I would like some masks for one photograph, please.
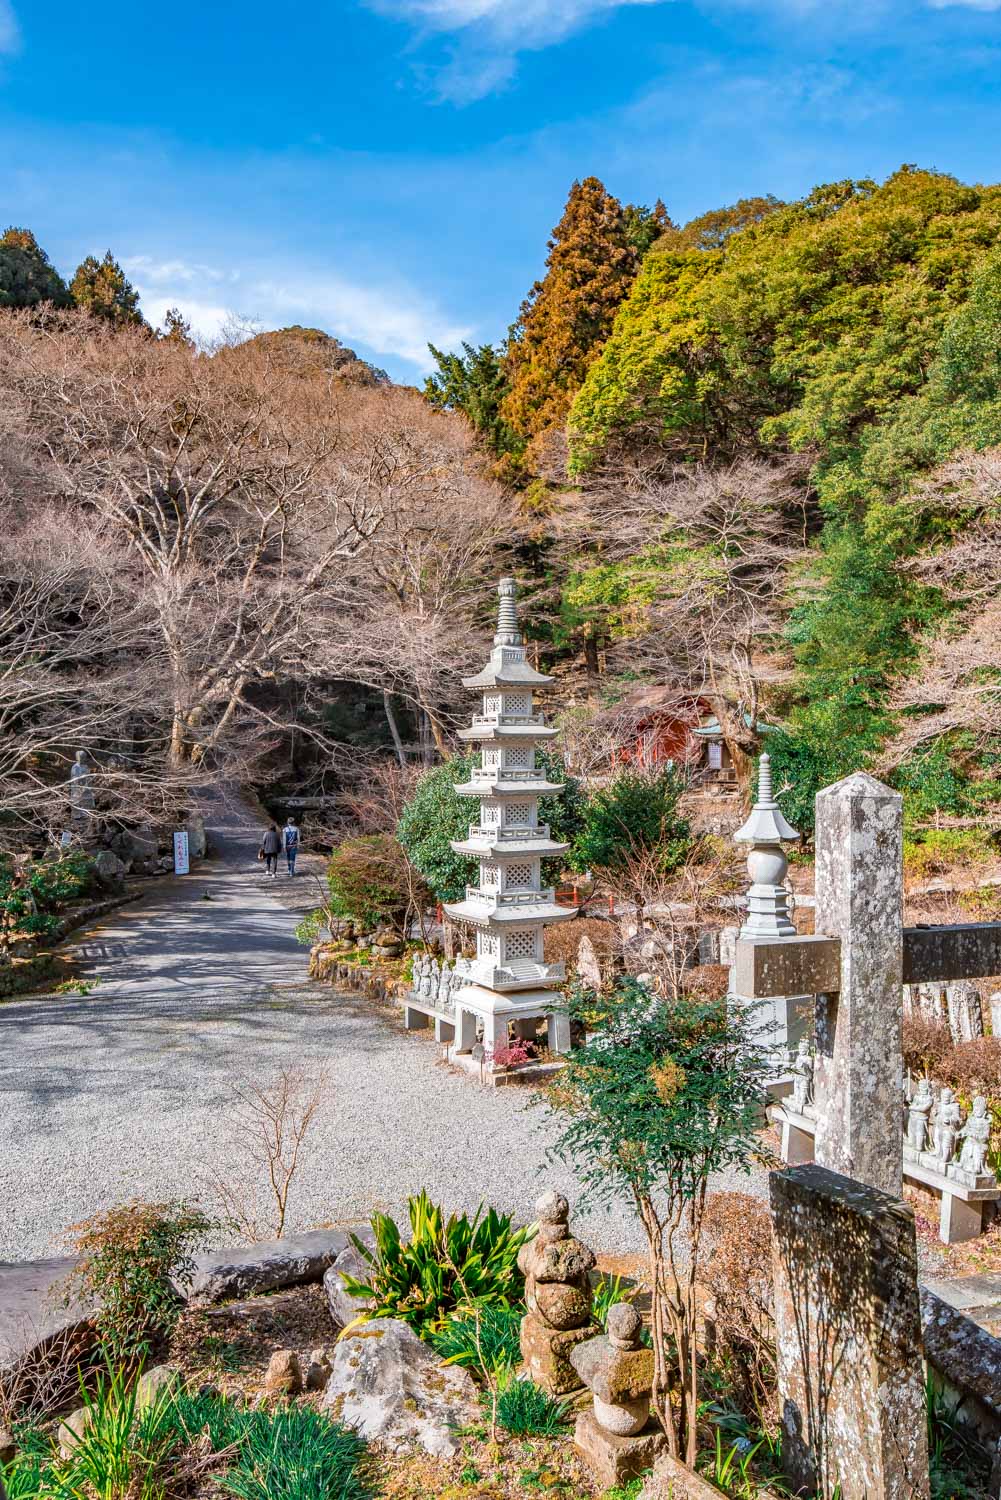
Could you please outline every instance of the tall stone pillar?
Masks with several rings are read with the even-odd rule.
[[[841,992],[817,996],[814,1092],[817,1113],[816,1162],[899,1198],[902,1188],[902,991],[903,957],[902,797],[861,771],[820,792],[816,799],[816,932],[841,939]]]
[[[795,1488],[831,1500],[836,1492],[844,1500],[928,1500],[929,1486],[915,1228],[912,1209],[897,1199],[814,1164],[771,1173],[776,1340],[783,1464]]]

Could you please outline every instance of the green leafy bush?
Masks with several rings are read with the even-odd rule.
[[[593,795],[587,807],[584,827],[577,841],[575,857],[580,866],[600,872],[613,883],[630,882],[638,861],[662,876],[672,873],[683,863],[691,845],[690,826],[678,812],[678,802],[686,787],[684,776],[671,765],[652,771],[624,770]]]
[[[514,1436],[557,1436],[564,1430],[568,1407],[568,1402],[555,1400],[531,1380],[511,1380],[501,1386],[496,1399],[496,1417],[498,1424]]]
[[[457,901],[464,895],[465,887],[475,879],[476,860],[455,854],[450,842],[467,838],[470,823],[477,821],[478,803],[455,793],[454,786],[469,781],[477,761],[472,757],[455,757],[422,776],[414,793],[405,806],[397,828],[397,837],[413,866],[419,871],[437,900]],[[586,798],[579,782],[567,774],[559,757],[544,750],[536,750],[536,762],[550,781],[563,784],[562,795],[539,799],[539,820],[549,824],[553,838],[573,846],[583,825]],[[550,880],[559,873],[557,861],[544,861],[543,878]]]
[[[69,1459],[61,1459],[53,1441],[39,1433],[19,1437],[20,1452],[3,1476],[10,1500],[157,1500],[190,1492],[192,1447],[207,1440],[209,1452],[220,1456],[215,1492],[249,1500],[365,1500],[371,1491],[358,1472],[366,1447],[357,1435],[306,1405],[250,1410],[214,1397],[163,1393],[149,1405],[139,1408],[136,1390],[119,1370],[99,1379],[94,1397],[87,1398],[88,1422]]]
[[[994,849],[981,831],[970,829],[928,829],[918,836],[904,841],[904,870],[906,875],[920,879],[945,872],[957,866],[967,870],[982,869],[992,864],[996,857]]]
[[[70,1229],[72,1244],[80,1259],[67,1282],[66,1302],[76,1298],[94,1308],[101,1342],[108,1355],[117,1361],[134,1361],[159,1337],[169,1334],[175,1325],[181,1304],[173,1283],[189,1281],[194,1268],[194,1251],[219,1226],[198,1208],[182,1199],[159,1203],[132,1202],[103,1211]]]
[[[0,925],[5,936],[19,933],[35,937],[51,936],[57,928],[60,908],[84,894],[92,879],[92,862],[81,851],[71,851],[56,857],[49,857],[28,863],[0,857]]]
[[[363,836],[343,842],[331,856],[327,872],[332,911],[352,920],[368,931],[385,922],[402,931],[410,907],[424,898],[425,893],[408,869],[404,849],[392,834],[383,833]]]
[[[472,1308],[467,1307],[451,1314],[428,1337],[428,1341],[445,1362],[494,1376],[515,1366],[520,1358],[520,1327],[524,1309],[521,1305],[509,1306],[484,1300]]]
[[[535,1229],[513,1230],[512,1216],[500,1215],[481,1204],[471,1220],[465,1213],[445,1219],[442,1208],[431,1203],[426,1191],[407,1201],[412,1239],[404,1244],[397,1223],[387,1215],[377,1214],[371,1220],[376,1242],[374,1252],[352,1235],[354,1246],[371,1269],[368,1282],[345,1276],[344,1285],[349,1294],[374,1301],[373,1308],[360,1313],[358,1322],[380,1317],[402,1318],[422,1337],[436,1330],[453,1310],[489,1301],[507,1307],[518,1305],[523,1297],[523,1279],[517,1267],[517,1253]]]

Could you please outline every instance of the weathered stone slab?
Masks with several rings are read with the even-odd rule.
[[[324,1274],[349,1243],[348,1231],[340,1229],[324,1229],[275,1241],[219,1249],[203,1253],[196,1258],[196,1269],[191,1283],[181,1290],[192,1300],[215,1302],[228,1298],[248,1297],[288,1287],[323,1281]]]
[[[922,1500],[929,1492],[914,1219],[912,1210],[900,1200],[814,1164],[771,1174],[777,1360],[784,1463],[792,1483],[829,1500],[839,1485],[842,1500]]]
[[[356,1429],[362,1437],[388,1452],[401,1453],[419,1444],[432,1456],[453,1457],[462,1447],[456,1430],[469,1423],[477,1413],[475,1384],[466,1370],[446,1364],[400,1320],[377,1319],[342,1337],[336,1345],[332,1369],[321,1406],[336,1421]]]
[[[982,1436],[996,1439],[1001,1432],[1001,1340],[955,1306],[951,1305],[926,1286],[921,1286],[920,1299],[923,1343],[927,1359],[936,1372],[963,1397],[968,1412],[972,1396],[981,1410],[977,1413]]]
[[[817,1114],[816,1159],[820,1164],[899,1197],[902,1188],[900,1110],[903,1076],[901,997],[902,989],[902,797],[865,773],[857,773],[820,792],[816,799],[816,923],[818,932],[840,938],[841,969],[839,993],[817,993],[814,1089]]]
[[[968,923],[906,928],[903,934],[903,982],[912,984],[945,981],[961,977],[970,979],[989,977],[1001,973],[1001,923]]]
[[[324,1274],[323,1283],[333,1322],[339,1327],[345,1327],[371,1304],[367,1299],[354,1297],[347,1292],[344,1283],[345,1276],[364,1281],[369,1279],[372,1268],[364,1259],[353,1244],[349,1243]],[[374,1245],[374,1235],[369,1225],[356,1234],[362,1243],[370,1247]]]
[[[813,936],[772,940],[738,939],[735,946],[732,987],[735,993],[746,998],[762,999],[778,995],[787,996],[838,991],[841,983],[841,944],[837,937]]]
[[[89,1325],[88,1311],[78,1304],[62,1307],[62,1285],[76,1264],[74,1258],[54,1258],[31,1262],[0,1263],[0,1372],[10,1367],[39,1347],[59,1338],[87,1329]]]
[[[587,1409],[577,1416],[574,1435],[575,1446],[590,1470],[601,1490],[606,1490],[623,1484],[647,1471],[666,1446],[666,1439],[662,1429],[652,1426],[637,1435],[619,1435],[609,1432],[599,1424],[593,1411]],[[719,1491],[712,1491],[718,1497]]]
[[[665,1452],[655,1462],[653,1470],[640,1492],[639,1500],[718,1500],[721,1491]]]

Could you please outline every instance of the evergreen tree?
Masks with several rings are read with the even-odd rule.
[[[461,411],[497,457],[518,448],[518,439],[500,415],[500,405],[507,391],[500,356],[490,343],[475,347],[464,341],[461,353],[446,353],[429,344],[429,349],[438,366],[437,371],[425,380],[424,396],[436,410]]]
[[[503,369],[510,388],[500,406],[501,415],[519,437],[530,438],[562,425],[588,368],[610,332],[616,310],[629,290],[640,261],[623,208],[595,176],[573,184],[564,213],[549,243],[546,276],[534,285],[512,330]]]
[[[70,285],[70,292],[76,305],[119,326],[143,323],[142,316],[138,309],[139,295],[128,280],[109,249],[101,262],[94,256],[87,256],[77,269]]]
[[[167,310],[164,320],[164,330],[161,336],[168,341],[181,344],[193,350],[195,346],[192,336],[190,323],[178,308],[173,307]]]
[[[30,231],[23,228],[9,227],[0,238],[0,307],[21,308],[49,302],[58,307],[71,306],[71,300],[67,287]]]
[[[658,198],[652,210],[645,206],[627,204],[623,211],[627,238],[640,259],[662,234],[677,231],[664,203]]]

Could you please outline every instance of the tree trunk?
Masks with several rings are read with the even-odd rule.
[[[406,760],[404,748],[399,732],[390,694],[388,690],[383,688],[383,702],[385,714],[392,738],[399,765],[404,769],[406,768]]]
[[[583,643],[586,668],[589,676],[600,676],[600,666],[599,643],[596,635],[590,631],[585,631]]]

